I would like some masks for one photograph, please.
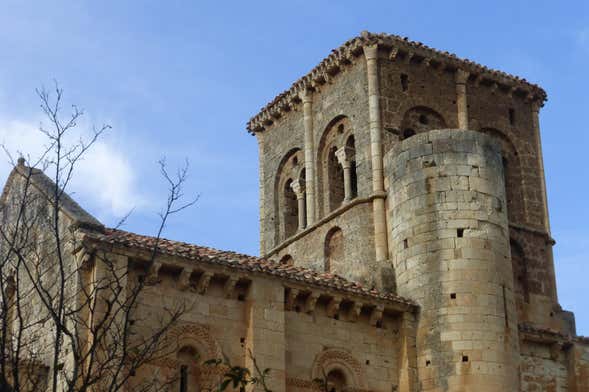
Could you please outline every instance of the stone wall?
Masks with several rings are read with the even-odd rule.
[[[134,317],[134,331],[139,336],[150,336],[166,319],[167,311],[179,306],[187,306],[179,321],[166,333],[159,356],[140,369],[130,381],[129,391],[147,380],[154,385],[162,385],[170,381],[169,390],[176,391],[182,359],[178,353],[189,347],[192,357],[192,370],[196,376],[190,379],[192,389],[197,383],[201,389],[214,386],[223,372],[201,364],[205,359],[226,358],[233,364],[254,369],[252,355],[261,369],[270,368],[269,387],[276,391],[316,390],[315,378],[323,378],[323,372],[341,372],[350,390],[388,392],[399,383],[400,364],[396,359],[407,331],[401,322],[404,314],[381,309],[374,314],[373,309],[378,307],[365,297],[356,306],[352,299],[329,293],[315,292],[304,286],[286,309],[292,289],[287,287],[279,280],[258,276],[240,276],[232,291],[228,291],[227,271],[204,271],[211,276],[205,288],[201,283],[202,274],[192,277],[190,286],[182,289],[178,284],[178,268],[162,267],[142,293]],[[130,282],[135,282],[142,271],[131,258]],[[182,260],[166,260],[166,264],[177,263],[181,266]],[[311,305],[308,298],[317,295]]]
[[[475,387],[479,391],[510,390],[517,382],[516,368],[518,360],[517,321],[513,292],[513,280],[509,250],[509,238],[500,145],[491,138],[478,132],[455,130],[434,130],[411,137],[394,147],[385,158],[385,172],[389,177],[389,218],[392,223],[393,261],[399,294],[416,300],[421,307],[417,331],[417,364],[421,389],[425,391],[438,389],[457,391]]]
[[[314,228],[303,233],[293,241],[277,252],[272,258],[278,261],[287,255],[292,257],[295,265],[299,265],[319,271],[325,271],[326,253],[325,247],[328,233],[335,228],[341,229],[343,236],[343,259],[341,263],[341,268],[333,272],[352,280],[368,284],[369,286],[373,283],[369,279],[375,271],[373,265],[374,255],[372,213],[372,203],[368,200],[341,211],[335,211],[332,218],[327,218],[325,222],[321,222]]]

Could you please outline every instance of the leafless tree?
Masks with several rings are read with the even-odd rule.
[[[169,173],[164,160],[160,161],[160,172],[168,187],[168,196],[160,218],[149,260],[140,266],[146,273],[131,275],[128,266],[106,249],[89,252],[83,241],[87,234],[105,235],[100,223],[80,208],[67,194],[78,165],[103,134],[111,128],[107,125],[94,129],[88,137],[80,137],[78,124],[84,113],[74,105],[70,115],[63,116],[63,92],[57,85],[50,93],[46,88],[37,91],[46,120],[39,133],[46,143],[43,153],[35,159],[17,159],[5,148],[8,157],[14,166],[0,203],[0,391],[49,391],[53,392],[120,391],[141,366],[166,353],[161,343],[166,333],[186,310],[189,304],[179,303],[168,309],[158,322],[145,325],[136,310],[145,288],[149,285],[148,272],[159,256],[160,237],[170,217],[194,204],[196,198],[186,202],[183,192],[188,170],[187,165],[175,173]],[[153,391],[154,385],[138,385],[134,390]]]

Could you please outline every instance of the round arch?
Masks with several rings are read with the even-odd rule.
[[[446,122],[442,115],[433,109],[426,106],[414,106],[406,111],[403,116],[400,126],[400,135],[403,140],[417,134],[436,129],[443,129],[447,128]]]
[[[362,389],[366,389],[366,379],[364,370],[361,364],[351,353],[344,349],[334,348],[329,348],[317,354],[314,360],[312,370],[312,379],[322,379],[331,372],[336,371],[341,373],[345,379],[347,388]]]
[[[319,212],[322,217],[339,207],[343,201],[345,192],[344,185],[344,175],[343,170],[337,159],[335,152],[342,147],[351,147],[346,144],[351,141],[353,149],[355,141],[354,136],[354,132],[350,118],[342,114],[334,117],[327,125],[324,129],[321,135],[316,154],[317,166],[317,178],[319,193],[324,196],[319,202]],[[353,169],[355,178],[355,162]]]
[[[507,208],[508,217],[510,222],[517,222],[522,223],[526,214],[526,207],[525,200],[523,196],[523,178],[520,159],[518,151],[515,145],[509,137],[505,133],[498,129],[489,127],[483,127],[478,131],[490,136],[499,141],[502,149],[503,165],[504,172]]]
[[[274,241],[276,246],[289,236],[296,232],[298,225],[297,217],[298,213],[298,207],[296,199],[289,184],[295,181],[304,181],[304,177],[300,175],[305,172],[304,163],[304,156],[301,148],[293,148],[287,152],[281,160],[275,175],[274,196],[274,214],[275,236]]]

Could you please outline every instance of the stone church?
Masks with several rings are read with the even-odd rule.
[[[543,89],[522,79],[394,35],[363,33],[340,46],[253,117],[246,126],[259,145],[260,258],[162,239],[157,260],[150,272],[152,282],[138,306],[148,320],[162,312],[166,298],[191,299],[197,304],[168,331],[175,353],[145,365],[133,378],[179,374],[178,392],[203,391],[211,382],[211,374],[187,352],[206,358],[225,356],[236,364],[251,367],[254,357],[261,368],[270,368],[268,384],[272,391],[306,392],[318,389],[313,379],[326,377],[330,391],[416,392],[421,391],[589,391],[589,338],[576,335],[574,316],[558,304],[539,125],[539,112],[547,98]],[[72,200],[62,207],[70,225],[81,228],[82,254],[91,259],[98,248],[109,253],[130,270],[142,265],[156,239],[103,226]],[[3,202],[24,167],[23,163],[12,172],[3,195]],[[42,191],[46,178],[40,172],[34,181]]]

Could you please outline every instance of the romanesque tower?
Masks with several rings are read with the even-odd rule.
[[[396,36],[365,33],[336,49],[315,68],[274,99],[247,125],[259,142],[261,254],[267,258],[340,275],[365,285],[411,298],[420,305],[416,331],[416,355],[415,372],[421,390],[475,390],[482,391],[517,390],[519,358],[518,325],[529,324],[566,333],[572,329],[568,312],[562,312],[557,302],[539,128],[538,112],[547,97],[541,88],[526,81]]]

